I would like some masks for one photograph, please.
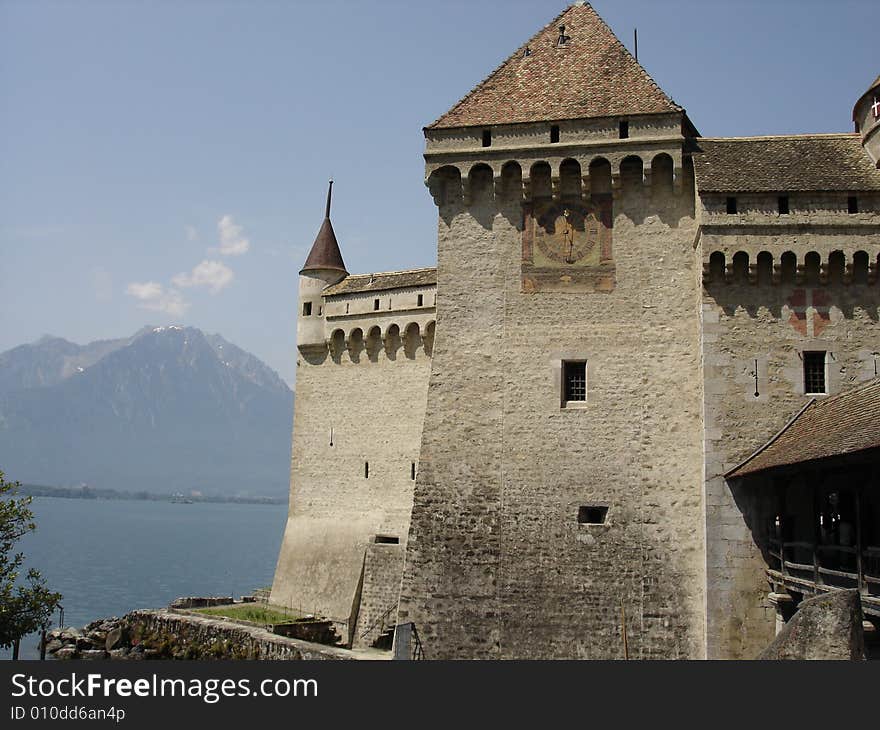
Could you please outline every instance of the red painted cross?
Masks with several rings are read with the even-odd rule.
[[[880,101],[878,101],[877,97],[874,97],[874,101],[871,107],[875,119],[880,118]]]
[[[787,302],[790,311],[789,324],[802,335],[810,337],[818,337],[821,333],[830,323],[830,318],[827,292],[821,289],[795,289]]]

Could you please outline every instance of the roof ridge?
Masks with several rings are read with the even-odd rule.
[[[728,142],[779,139],[806,138],[847,138],[858,139],[858,134],[854,132],[838,132],[820,133],[806,133],[763,135],[740,136],[734,137],[710,137],[706,136],[700,137],[697,141],[698,144],[703,141],[719,141]]]
[[[426,267],[420,267],[409,269],[378,272],[372,272],[357,274],[349,274],[346,278],[366,277],[373,276],[383,276],[387,275],[411,273],[425,271],[436,270],[437,266],[430,266]]]
[[[817,403],[820,406],[824,406],[825,404],[832,403],[849,396],[855,395],[868,388],[880,384],[880,375],[845,390],[823,399]]]
[[[519,53],[529,46],[529,43],[535,39],[542,33],[562,18],[572,6],[566,6],[561,12],[532,35],[512,53],[501,61],[493,70],[472,88],[469,92],[450,108],[423,129],[432,128],[444,118],[458,109],[467,101],[472,97],[499,71],[509,62],[513,60]]]
[[[590,3],[584,2],[583,4],[590,8],[594,13],[599,21],[617,42],[623,50],[636,64],[648,81],[674,106],[679,108],[679,110],[684,111],[681,105],[677,104],[653,78],[619,38],[617,36],[601,15],[594,9]]]

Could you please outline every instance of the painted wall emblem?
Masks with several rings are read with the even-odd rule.
[[[615,284],[611,246],[612,238],[612,201],[610,195],[597,195],[587,202],[574,202],[538,201],[525,207],[522,259],[522,291],[527,292],[550,291],[611,291]]]
[[[800,334],[809,337],[818,337],[830,323],[830,310],[828,293],[821,289],[795,289],[787,301],[787,306],[790,311],[789,324]]]

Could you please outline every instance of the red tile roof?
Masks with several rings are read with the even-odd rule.
[[[626,49],[590,5],[584,3],[570,6],[520,48],[497,69],[428,129],[452,128],[498,124],[675,112],[683,111],[659,87]],[[565,25],[566,44],[558,45],[560,25]]]
[[[739,465],[726,474],[727,478],[739,477],[767,470],[772,468],[852,453],[880,447],[880,378],[875,378],[862,385],[839,394],[822,400],[813,399],[774,437]]]

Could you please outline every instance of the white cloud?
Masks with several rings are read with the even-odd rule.
[[[192,241],[196,241],[199,237],[197,229],[191,225],[185,225],[184,228],[187,240]]]
[[[184,314],[190,305],[185,301],[180,292],[175,289],[165,290],[162,285],[156,282],[150,281],[141,283],[133,282],[127,286],[126,293],[138,300],[141,308],[156,311],[160,311],[177,316]]]
[[[217,293],[230,284],[234,277],[233,271],[223,263],[219,261],[203,260],[189,273],[182,272],[172,277],[172,282],[175,286],[183,288],[204,286],[209,288],[212,293]]]
[[[143,301],[150,301],[161,297],[163,290],[162,284],[150,281],[142,283],[133,282],[128,285],[126,289],[127,294]]]
[[[243,228],[234,222],[232,216],[227,214],[221,217],[218,223],[218,230],[220,238],[220,243],[219,254],[226,256],[235,256],[247,253],[250,247],[249,239],[242,235]]]

